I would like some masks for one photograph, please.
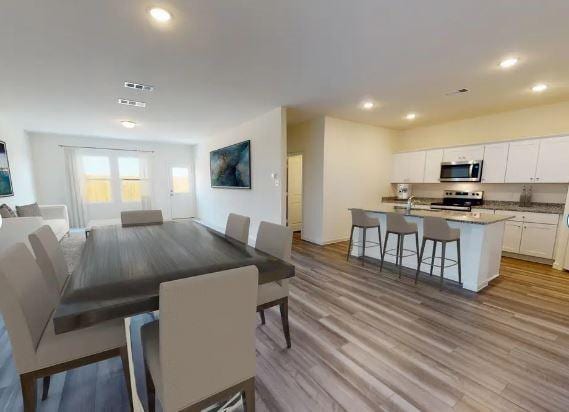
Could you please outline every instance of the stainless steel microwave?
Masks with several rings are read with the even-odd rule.
[[[440,180],[442,182],[480,182],[482,177],[482,168],[483,160],[474,160],[472,161],[446,162],[441,163]]]

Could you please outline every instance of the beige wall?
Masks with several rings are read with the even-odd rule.
[[[506,112],[423,127],[402,131],[397,143],[397,151],[417,150],[430,148],[473,144],[506,140],[569,134],[569,102],[565,102]]]

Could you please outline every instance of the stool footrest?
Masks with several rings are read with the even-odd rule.
[[[417,256],[417,253],[414,251],[409,249],[405,249],[404,247],[403,251],[406,252],[411,252],[407,254],[402,254],[401,258],[405,258],[413,256]],[[398,256],[397,252],[393,253],[389,253],[398,250],[395,248],[392,249],[387,249],[384,253],[385,255],[394,256]]]

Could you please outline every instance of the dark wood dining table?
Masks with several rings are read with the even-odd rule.
[[[259,285],[292,277],[296,271],[293,265],[240,242],[193,221],[166,221],[162,224],[145,226],[123,227],[116,225],[93,228],[84,246],[79,263],[69,280],[53,318],[55,333],[58,334],[89,326],[115,318],[123,318],[159,309],[159,283],[255,264],[259,271]],[[216,296],[212,296],[212,306]]]

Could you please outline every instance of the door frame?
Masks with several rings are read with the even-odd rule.
[[[304,185],[304,156],[303,152],[292,152],[288,153],[287,152],[286,172],[287,181],[285,193],[286,193],[286,226],[290,228],[289,215],[289,170],[289,157],[297,156],[301,156],[301,165],[302,173],[301,186],[302,208],[302,221],[300,230],[301,234],[303,229],[304,223],[304,194],[305,190]]]

